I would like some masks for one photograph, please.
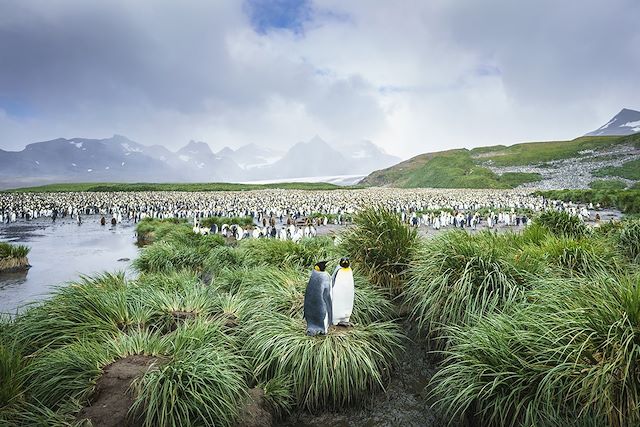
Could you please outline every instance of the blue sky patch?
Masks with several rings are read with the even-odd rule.
[[[24,118],[33,117],[35,114],[35,109],[27,103],[21,100],[12,97],[0,96],[0,110],[5,111],[7,115],[19,118]]]
[[[260,34],[265,34],[273,29],[280,29],[289,30],[297,34],[303,33],[305,23],[311,21],[313,9],[310,0],[245,0],[245,11],[248,15],[254,30]]]

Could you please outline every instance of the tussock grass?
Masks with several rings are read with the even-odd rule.
[[[246,399],[246,386],[244,382],[245,373],[238,357],[228,350],[210,345],[191,351],[187,357],[172,360],[158,369],[150,371],[134,385],[139,399],[134,403],[133,411],[142,414],[144,420],[142,425],[150,427],[155,426],[215,425],[233,426],[238,416],[240,402]]]
[[[254,226],[254,219],[250,216],[234,217],[216,216],[204,218],[199,223],[204,227],[211,227],[215,224],[219,230],[225,224],[230,225],[238,225],[244,228]]]
[[[406,278],[406,271],[418,246],[417,231],[403,223],[400,217],[394,213],[380,207],[361,210],[354,218],[354,225],[345,231],[342,235],[342,242],[340,246],[342,253],[349,254],[354,265],[368,276],[373,284],[396,293],[400,292]]]
[[[139,257],[135,259],[133,264],[136,269],[143,273],[168,273],[185,270],[201,271],[210,252],[210,248],[197,246],[189,246],[161,241],[144,248],[140,253]]]
[[[586,237],[580,238],[574,238],[550,236],[537,247],[532,250],[545,260],[547,264],[554,268],[559,269],[558,273],[562,275],[587,275],[596,274],[609,271],[615,272],[620,270],[621,266],[621,262],[614,249],[614,246],[604,239],[598,239]]]
[[[640,424],[640,368],[637,362],[640,358],[640,278],[636,276],[621,276],[598,274],[588,278],[572,279],[550,279],[542,281],[529,296],[529,302],[520,304],[511,311],[489,315],[470,328],[452,328],[452,342],[444,368],[433,377],[436,384],[435,393],[441,397],[439,405],[455,420],[469,411],[488,425],[596,425],[626,426]]]
[[[535,222],[546,228],[553,234],[557,236],[572,237],[578,238],[587,235],[588,230],[586,226],[578,217],[563,211],[558,211],[548,210],[539,215]]]
[[[624,221],[623,225],[620,231],[618,239],[618,244],[623,253],[631,260],[636,263],[640,262],[640,219],[633,219],[635,220]]]
[[[11,405],[19,403],[23,401],[24,385],[24,371],[25,361],[23,357],[23,351],[20,345],[12,334],[13,330],[13,324],[12,320],[4,316],[0,316],[0,412]]]
[[[16,270],[29,268],[29,262],[27,256],[30,252],[30,248],[24,245],[18,245],[5,242],[0,242],[0,271]]]
[[[267,381],[258,385],[264,392],[264,398],[265,402],[268,406],[270,411],[276,418],[280,418],[290,413],[294,407],[295,403],[295,399],[293,395],[293,382],[291,377],[273,377]]]
[[[164,425],[172,426],[202,424],[215,425],[231,425],[237,416],[237,402],[242,401],[246,392],[245,378],[247,373],[245,361],[233,351],[233,345],[225,337],[222,324],[195,320],[186,322],[174,332],[164,336],[145,329],[119,334],[108,340],[94,341],[82,340],[42,353],[29,367],[29,394],[36,401],[53,410],[57,410],[68,401],[86,402],[93,393],[96,381],[102,374],[103,368],[119,359],[140,354],[158,357],[158,361],[140,378],[133,385],[135,402],[131,412],[141,417],[142,424],[147,426]]]
[[[151,312],[139,300],[127,298],[130,287],[123,273],[112,274],[105,273],[94,278],[84,277],[79,281],[58,288],[51,300],[32,307],[17,319],[15,327],[17,335],[22,341],[29,353],[48,347],[57,347],[80,339],[104,337],[108,338],[123,330],[146,324]]]
[[[295,267],[310,268],[317,262],[323,260],[337,260],[339,257],[339,253],[336,249],[331,238],[327,237],[312,238],[304,239],[298,243],[289,240],[285,241],[274,239],[253,239],[242,242],[239,249],[243,255],[244,265],[258,266]]]
[[[541,272],[542,267],[539,261],[516,246],[517,238],[512,235],[501,236],[488,232],[471,235],[459,230],[452,230],[438,236],[425,244],[413,261],[404,297],[407,304],[411,309],[411,318],[417,321],[421,330],[435,337],[445,336],[447,327],[469,325],[480,317],[522,299],[529,286],[529,278]]]
[[[169,292],[173,292],[178,291],[187,287],[198,285],[200,280],[196,273],[189,271],[182,270],[168,273],[145,273],[140,275],[136,280],[137,286],[143,289],[148,288]]]
[[[5,242],[0,242],[0,260],[6,258],[26,258],[30,251],[30,247],[23,245],[18,245]]]
[[[396,352],[401,349],[401,334],[397,326],[390,322],[382,322],[360,325],[350,329],[333,331],[322,337],[310,337],[301,332],[304,328],[304,321],[298,317],[294,318],[279,313],[256,316],[249,321],[247,327],[248,334],[244,346],[247,353],[253,359],[254,371],[257,378],[267,381],[273,378],[290,378],[293,384],[293,392],[297,406],[313,411],[325,408],[335,409],[364,401],[383,387],[395,358]]]

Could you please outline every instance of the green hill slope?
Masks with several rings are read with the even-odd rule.
[[[445,188],[514,188],[524,183],[540,181],[543,177],[538,173],[512,172],[497,174],[488,167],[513,167],[533,165],[542,166],[548,162],[582,157],[620,145],[631,145],[640,148],[640,134],[626,136],[582,137],[567,141],[556,141],[524,143],[507,146],[478,147],[471,150],[459,149],[419,155],[389,168],[373,172],[361,182],[365,185],[402,187],[409,188],[422,187]]]

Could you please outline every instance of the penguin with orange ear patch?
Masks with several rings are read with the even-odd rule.
[[[331,281],[331,277],[326,271],[326,261],[322,261],[315,264],[305,291],[304,302],[304,318],[307,323],[307,335],[311,336],[322,335],[326,335],[331,324],[332,320]]]

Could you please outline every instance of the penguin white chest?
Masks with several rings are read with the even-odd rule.
[[[348,323],[353,310],[354,296],[354,286],[353,273],[351,268],[340,268],[336,273],[334,282],[332,288],[332,323],[335,325],[341,322],[346,322]]]

